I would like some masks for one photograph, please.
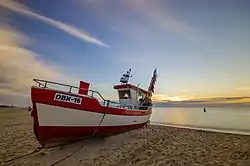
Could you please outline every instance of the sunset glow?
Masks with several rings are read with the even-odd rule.
[[[186,95],[180,96],[169,96],[165,94],[154,94],[153,97],[153,101],[157,102],[164,101],[185,101],[191,99],[193,98],[190,96],[184,96]]]

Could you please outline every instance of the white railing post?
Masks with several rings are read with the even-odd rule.
[[[70,92],[71,94],[72,86],[70,86],[69,90],[69,94]]]
[[[44,88],[46,88],[47,84],[47,80],[44,85]]]

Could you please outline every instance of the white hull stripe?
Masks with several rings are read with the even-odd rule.
[[[49,105],[37,103],[36,106],[37,108],[39,125],[42,126],[98,126],[103,116],[103,114],[102,113],[98,113],[86,111],[67,108]],[[102,122],[101,126],[118,126],[123,125],[140,124],[148,121],[150,117],[150,113],[149,115],[139,116],[130,116],[116,115],[106,114]]]

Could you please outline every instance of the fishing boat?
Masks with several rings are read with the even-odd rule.
[[[141,127],[148,123],[152,112],[152,103],[151,98],[154,91],[154,87],[156,80],[156,69],[154,70],[152,79],[147,90],[141,88],[132,84],[128,83],[131,76],[131,69],[120,78],[120,84],[114,85],[114,89],[117,90],[119,102],[116,102],[104,99],[102,95],[98,91],[90,90],[89,87],[90,83],[84,81],[80,81],[79,87],[46,80],[36,79],[33,80],[39,85],[31,86],[31,98],[33,106],[32,109],[31,114],[33,118],[33,127],[36,138],[42,146],[52,146],[78,140],[86,137],[95,136],[105,136],[124,132]]]

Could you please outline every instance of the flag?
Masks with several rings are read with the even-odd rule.
[[[154,92],[154,88],[157,76],[157,73],[156,68],[153,73],[153,75],[149,86],[148,91],[155,93]]]
[[[78,94],[87,95],[88,94],[89,84],[89,83],[82,81],[80,81],[80,84]]]

